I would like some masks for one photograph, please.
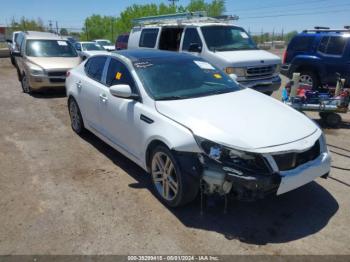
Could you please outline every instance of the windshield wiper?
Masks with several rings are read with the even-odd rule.
[[[172,100],[178,100],[185,99],[188,97],[180,96],[169,96],[165,97],[157,98],[156,101]]]

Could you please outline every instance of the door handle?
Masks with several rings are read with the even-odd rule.
[[[99,96],[101,101],[104,103],[106,103],[108,100],[107,96],[104,94],[100,94]]]
[[[80,80],[79,82],[76,83],[76,85],[79,90],[79,92],[82,88],[82,84]]]

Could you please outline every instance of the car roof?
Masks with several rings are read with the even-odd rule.
[[[27,39],[36,39],[59,40],[65,40],[67,39],[59,35],[51,33],[45,32],[30,31],[26,31],[25,34]]]
[[[317,37],[322,36],[348,36],[349,34],[349,32],[341,32],[331,31],[325,32],[319,31],[321,32],[302,32],[297,35],[300,36],[313,36]]]
[[[179,27],[184,26],[182,27],[189,26],[199,27],[208,26],[227,26],[231,27],[242,28],[242,27],[235,25],[222,22],[196,22],[192,21],[190,22],[183,22],[180,24],[175,22],[165,23],[156,23],[144,25],[141,28],[145,28],[166,27]],[[141,26],[136,26],[133,28],[140,28],[140,27]]]
[[[135,49],[133,50],[124,50],[113,52],[112,51],[111,55],[120,55],[128,59],[132,62],[136,62],[141,60],[157,58],[165,58],[169,59],[178,58],[192,58],[196,57],[190,54],[170,51],[166,51],[149,49]],[[202,58],[198,58],[199,61]]]

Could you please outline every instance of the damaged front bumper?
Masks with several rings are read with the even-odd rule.
[[[235,198],[242,201],[253,201],[264,198],[269,195],[280,195],[302,186],[312,181],[318,177],[327,178],[330,171],[330,164],[331,158],[329,152],[323,152],[315,159],[299,166],[294,169],[286,171],[280,171],[272,168],[268,168],[268,172],[240,172],[237,167],[217,162],[203,154],[179,154],[178,157],[182,170],[191,175],[206,182],[205,193],[210,194],[217,193],[222,195],[229,194]],[[272,161],[269,158],[267,162]]]

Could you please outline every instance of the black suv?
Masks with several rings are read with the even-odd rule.
[[[306,30],[294,37],[291,41],[284,55],[283,63],[281,71],[282,74],[290,78],[295,71],[301,73],[301,82],[312,85],[314,89],[327,86],[336,86],[337,74],[340,74],[341,78],[347,79],[346,83],[346,87],[350,87],[350,27],[345,27],[345,29],[335,30],[327,28],[316,28],[313,30]]]

